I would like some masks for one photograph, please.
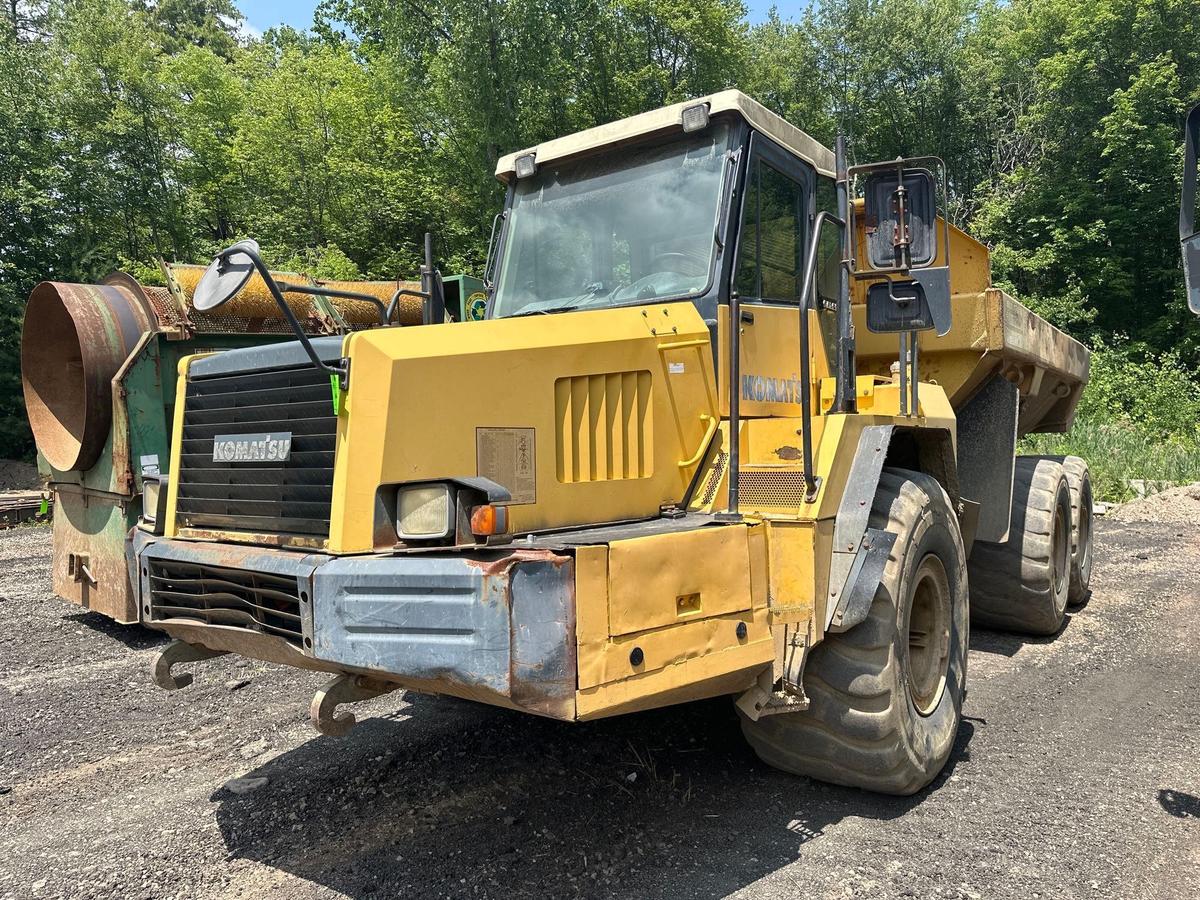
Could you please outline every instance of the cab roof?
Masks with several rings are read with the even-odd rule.
[[[555,161],[582,154],[602,147],[619,145],[658,133],[668,133],[682,128],[682,113],[685,107],[708,102],[710,116],[729,114],[738,116],[798,157],[810,163],[822,174],[833,177],[835,169],[834,153],[814,139],[739,90],[726,90],[636,115],[555,139],[503,156],[497,163],[496,177],[507,184],[514,176],[516,158],[534,152],[538,163]]]

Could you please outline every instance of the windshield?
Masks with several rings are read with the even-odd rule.
[[[729,135],[728,126],[716,125],[704,132],[648,147],[635,147],[572,163],[542,165],[535,175],[516,182],[492,313],[495,317],[608,306],[689,296],[703,291],[708,284],[715,251],[715,235]]]

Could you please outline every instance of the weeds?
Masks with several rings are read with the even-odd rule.
[[[1084,420],[1076,423],[1069,433],[1031,435],[1022,440],[1019,452],[1026,454],[1080,456],[1089,463],[1095,499],[1110,502],[1122,502],[1136,496],[1129,480],[1143,479],[1177,485],[1200,481],[1200,447],[1194,439],[1177,435],[1163,436],[1134,425],[1122,423],[1103,424]]]

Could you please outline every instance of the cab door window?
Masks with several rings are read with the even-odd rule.
[[[761,156],[754,156],[747,174],[735,284],[741,298],[786,303],[799,303],[801,289],[805,224],[808,220],[808,205],[804,186],[773,166]]]

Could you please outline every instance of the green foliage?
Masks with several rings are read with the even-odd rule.
[[[994,11],[980,26],[993,48],[988,66],[994,73],[992,102],[1012,106],[1003,162],[985,188],[975,229],[997,246],[995,275],[1024,299],[1087,309],[1088,334],[1126,333],[1159,349],[1178,347],[1192,367],[1200,363],[1194,328],[1183,303],[1175,225],[1178,205],[1182,112],[1200,98],[1200,20],[1192,0],[1107,0],[1084,4],[1067,0],[1019,0]]]
[[[773,13],[751,28],[742,0],[323,0],[310,32],[275,28],[260,39],[244,36],[233,0],[37,0],[0,11],[0,343],[0,454],[30,449],[20,398],[18,340],[24,298],[40,279],[95,280],[118,266],[158,281],[158,257],[197,262],[240,237],[256,237],[272,263],[326,277],[412,277],[421,259],[422,235],[432,230],[443,271],[480,271],[502,191],[492,174],[501,154],[677,100],[737,85],[826,143],[843,132],[857,161],[920,153],[939,154],[948,166],[952,217],[992,245],[994,279],[1057,325],[1099,349],[1081,416],[1086,436],[1136,435],[1154,449],[1195,444],[1196,390],[1186,373],[1200,371],[1200,331],[1184,311],[1175,227],[1183,112],[1200,97],[1200,20],[1193,0],[818,0],[794,21]]]
[[[1156,438],[1165,439],[1174,436],[1200,444],[1200,377],[1184,368],[1177,353],[1171,351],[1156,353],[1145,347],[1122,342],[1098,347],[1091,357],[1090,378],[1078,411],[1078,418],[1082,421],[1132,426]]]
[[[363,277],[357,265],[335,245],[328,244],[313,248],[307,248],[274,264],[279,270],[305,273],[314,279],[331,280],[357,280]]]
[[[1114,503],[1134,496],[1129,481],[1137,480],[1182,484],[1200,480],[1200,377],[1182,364],[1177,352],[1157,353],[1143,346],[1124,341],[1097,347],[1091,358],[1090,380],[1080,403],[1074,428],[1066,435],[1034,435],[1025,439],[1022,452],[1082,456],[1091,466],[1097,497]]]

